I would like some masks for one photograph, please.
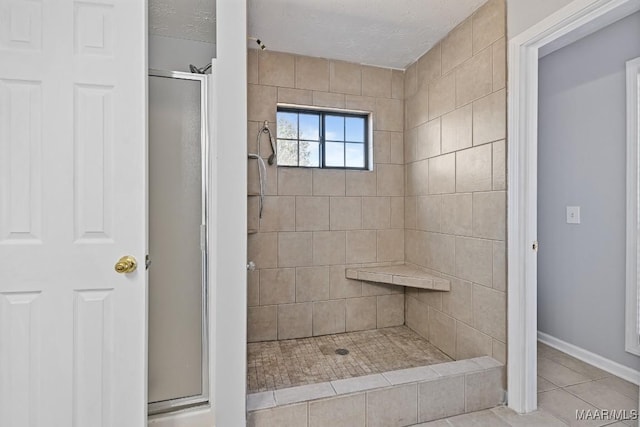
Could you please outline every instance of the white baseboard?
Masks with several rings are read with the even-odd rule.
[[[538,331],[537,335],[539,341],[543,343],[578,359],[623,379],[640,386],[640,372],[606,358],[574,345],[561,340],[545,333]]]

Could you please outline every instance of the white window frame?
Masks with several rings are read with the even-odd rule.
[[[640,201],[638,159],[640,140],[639,126],[640,104],[640,57],[626,62],[627,94],[627,218],[626,225],[627,229],[626,254],[626,293],[625,336],[625,350],[631,354],[640,355],[639,297],[640,275],[640,248],[638,240],[640,233],[640,212],[638,208]]]

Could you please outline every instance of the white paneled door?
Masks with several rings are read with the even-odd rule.
[[[0,0],[0,427],[46,427],[143,426],[146,422],[146,133],[146,0]],[[113,266],[125,254],[137,258],[137,271],[117,274]]]

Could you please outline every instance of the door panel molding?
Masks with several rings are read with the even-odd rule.
[[[114,334],[114,318],[113,295],[114,289],[92,289],[88,290],[75,290],[74,297],[73,380],[74,384],[73,405],[73,427],[79,427],[96,424],[99,419],[98,425],[109,426],[113,425],[112,412],[113,408],[114,374],[115,365],[113,356]]]
[[[92,241],[92,242],[113,243],[112,235],[113,219],[113,190],[114,181],[112,160],[114,127],[113,115],[114,101],[114,86],[75,84],[74,92],[74,224],[76,243]]]
[[[41,162],[42,138],[42,85],[40,81],[34,81],[10,79],[0,79],[0,243],[41,243],[42,223],[42,166]]]
[[[8,420],[8,425],[33,425],[37,424],[40,403],[38,379],[42,354],[39,342],[39,336],[41,332],[41,318],[40,291],[26,291],[28,292],[0,293],[0,380],[0,420]]]

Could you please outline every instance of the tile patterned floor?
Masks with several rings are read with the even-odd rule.
[[[248,393],[252,393],[348,378],[388,371],[446,362],[452,360],[426,340],[405,326],[290,340],[253,343],[248,343],[248,370],[247,381]],[[342,356],[335,353],[338,348],[347,348],[350,354]]]
[[[545,411],[540,410],[526,415],[519,415],[513,411],[505,407],[499,407],[489,410],[476,412],[425,423],[417,424],[411,427],[513,427],[565,427],[566,424]]]
[[[576,421],[576,409],[612,409],[629,411],[638,409],[638,386],[624,380],[543,344],[539,342],[538,349],[538,404],[540,409],[551,414],[569,426],[598,426],[609,425],[620,426],[625,425],[638,426],[637,421],[629,420],[618,423],[611,421]]]
[[[634,420],[615,421],[617,420],[581,421],[576,420],[576,409],[638,410],[638,386],[628,382],[543,344],[538,344],[538,399],[539,411],[525,415],[519,415],[505,407],[463,415],[427,423],[419,424],[413,427],[457,427],[472,426],[485,427],[564,426],[609,426],[614,427],[637,426],[638,422]]]

